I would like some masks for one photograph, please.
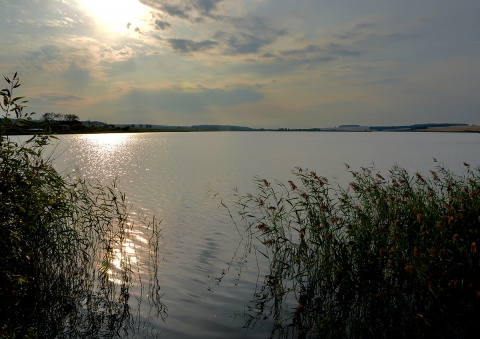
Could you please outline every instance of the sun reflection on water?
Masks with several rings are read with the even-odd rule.
[[[133,241],[127,238],[121,246],[121,248],[117,248],[113,249],[113,258],[109,264],[110,269],[106,270],[110,281],[117,284],[121,284],[122,280],[116,277],[118,273],[125,270],[124,263],[129,263],[133,265],[137,265],[138,264],[136,247]]]
[[[126,268],[133,269],[132,273],[141,275],[148,272],[144,271],[148,268],[148,263],[144,262],[149,256],[149,240],[145,237],[145,233],[135,227],[131,224],[127,232],[127,236],[122,243],[112,250],[112,255],[108,263],[106,263],[108,268],[106,271],[109,281],[121,285],[122,281],[119,277],[123,271],[124,273]]]
[[[95,147],[95,150],[100,153],[110,154],[110,153],[118,151],[121,147],[128,143],[131,138],[130,134],[122,133],[109,133],[107,134],[90,134],[82,135],[83,139],[89,143],[93,147]]]
[[[131,145],[135,142],[134,135],[123,133],[110,133],[106,134],[87,134],[79,137],[83,152],[82,157],[88,159],[87,163],[79,161],[78,164],[84,164],[84,166],[78,168],[79,172],[83,175],[90,177],[112,178],[112,177],[120,179],[128,172],[127,168],[131,163],[132,152]]]

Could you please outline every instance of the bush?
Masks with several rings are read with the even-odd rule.
[[[398,166],[393,167],[386,178],[370,167],[358,172],[350,171],[354,177],[348,188],[338,187],[314,172],[299,169],[295,172],[296,182],[270,184],[267,180],[257,180],[257,193],[238,197],[237,209],[246,225],[247,252],[253,249],[268,259],[269,269],[260,290],[255,293],[246,316],[246,326],[252,326],[266,317],[273,320],[272,337],[433,337],[465,337],[480,330],[480,267],[477,247],[480,243],[480,171],[465,164],[466,172],[459,177],[440,165],[426,177],[418,173],[412,176]]]
[[[0,131],[0,320],[0,337],[75,337],[120,336],[134,330],[129,304],[129,292],[135,281],[125,244],[133,225],[129,220],[129,210],[126,205],[124,194],[118,191],[115,182],[110,186],[104,186],[96,182],[62,176],[55,171],[50,160],[44,158],[42,151],[52,137],[47,135],[35,135],[23,144],[15,141],[8,136],[8,130],[20,124],[28,124],[32,116],[23,112],[26,101],[13,95],[14,90],[20,86],[17,73],[12,79],[6,78],[8,86],[0,92],[3,99],[1,105],[4,115]],[[150,241],[149,246],[158,250],[159,224],[154,220],[144,225]],[[163,317],[166,309],[161,303],[158,289],[151,289],[156,292],[151,295]]]

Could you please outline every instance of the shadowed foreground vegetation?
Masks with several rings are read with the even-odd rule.
[[[259,273],[259,277],[264,277],[253,297],[245,316],[245,327],[260,326],[265,319],[273,322],[271,337],[353,338],[406,337],[426,338],[435,337],[457,338],[466,337],[480,330],[480,269],[479,261],[480,229],[480,172],[466,164],[464,175],[456,175],[440,165],[426,176],[416,173],[412,175],[400,167],[394,166],[385,177],[372,168],[364,168],[358,172],[350,170],[354,180],[346,187],[340,187],[311,171],[299,169],[295,170],[293,182],[272,184],[265,180],[258,180],[256,193],[238,196],[237,210],[246,226],[245,250],[237,259],[244,261],[249,252],[265,257],[269,264],[268,271]]]
[[[140,293],[145,289],[139,275],[140,265],[148,266],[151,280],[148,284],[148,301],[155,311],[155,316],[166,317],[166,309],[160,299],[161,295],[156,274],[159,234],[159,224],[154,218],[150,221],[139,221],[135,228],[144,232],[144,237],[148,239],[147,262],[137,264],[131,260],[132,252],[138,250],[128,239],[133,226],[124,194],[118,191],[115,182],[107,187],[97,182],[61,175],[54,170],[50,161],[46,160],[42,152],[51,139],[49,135],[35,135],[23,144],[8,136],[8,130],[18,124],[28,124],[32,116],[23,112],[26,101],[21,97],[14,97],[13,92],[20,86],[17,74],[11,79],[5,78],[8,86],[1,91],[0,106],[4,113],[0,133],[0,338],[71,337],[117,337],[134,336],[139,330],[146,334],[153,330],[148,323],[142,323],[138,313],[141,300],[130,302],[130,294],[134,286],[139,287]]]

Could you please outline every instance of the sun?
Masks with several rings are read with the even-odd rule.
[[[138,0],[81,0],[82,5],[87,12],[93,17],[98,25],[109,31],[123,31],[131,28],[135,29],[137,27],[141,26],[147,14],[148,14],[147,7]]]

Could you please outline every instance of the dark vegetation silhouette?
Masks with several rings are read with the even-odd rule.
[[[19,338],[54,337],[63,338],[92,337],[115,337],[134,336],[139,330],[154,335],[152,327],[137,315],[142,300],[131,300],[131,291],[134,286],[140,287],[140,294],[148,288],[148,301],[156,316],[166,317],[166,307],[162,304],[157,272],[160,225],[156,218],[136,220],[135,228],[142,230],[149,241],[143,265],[147,266],[150,274],[148,282],[141,282],[139,274],[139,264],[133,264],[125,246],[134,224],[129,214],[130,209],[125,202],[125,195],[119,191],[115,181],[110,185],[106,186],[94,181],[59,174],[52,166],[52,160],[45,157],[43,151],[54,136],[37,133],[24,142],[19,142],[17,138],[9,136],[9,130],[28,125],[32,120],[32,113],[23,112],[27,101],[14,95],[20,85],[19,79],[16,73],[12,78],[4,77],[8,86],[0,91],[0,107],[3,113],[0,131],[0,338]]]
[[[312,171],[297,169],[292,180],[285,184],[258,179],[255,194],[239,195],[233,218],[237,215],[246,227],[241,233],[245,251],[238,253],[232,264],[241,266],[252,253],[268,262],[266,270],[259,271],[260,281],[244,316],[246,327],[272,325],[270,337],[325,338],[464,338],[480,331],[480,265],[479,261],[480,227],[480,170],[466,164],[464,175],[456,175],[440,164],[426,176],[419,173],[412,174],[395,165],[385,177],[373,168],[363,168],[359,172],[349,169],[354,179],[346,188],[333,183]]]

